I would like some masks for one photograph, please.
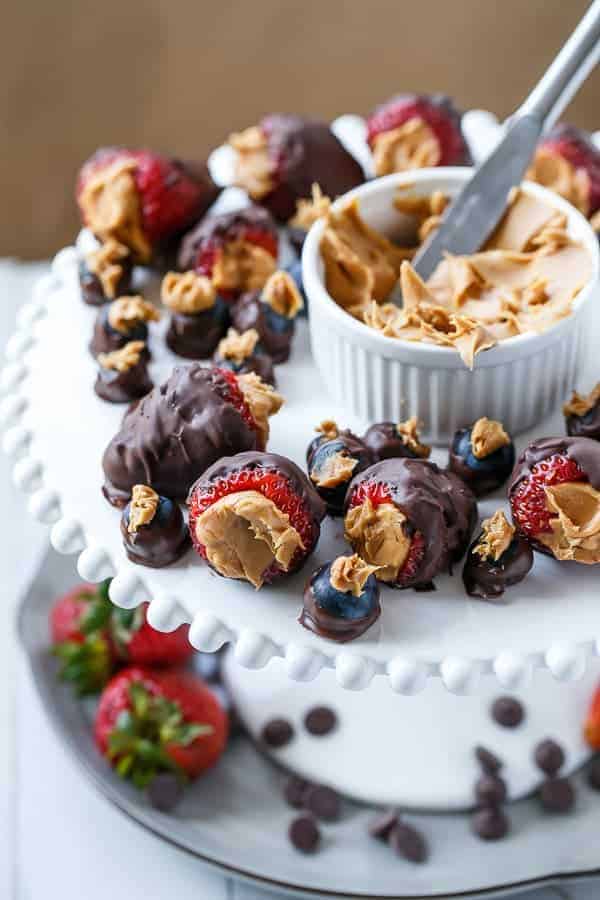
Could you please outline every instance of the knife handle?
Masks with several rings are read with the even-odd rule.
[[[543,123],[543,130],[547,131],[558,118],[582,84],[600,61],[600,0],[594,1],[539,82],[516,112],[514,116],[533,115]]]

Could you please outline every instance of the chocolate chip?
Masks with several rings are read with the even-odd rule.
[[[477,801],[480,806],[499,806],[505,801],[507,793],[506,785],[503,779],[495,775],[484,774],[476,783],[475,788],[475,794]]]
[[[575,792],[573,787],[567,779],[561,778],[550,778],[542,784],[539,794],[540,800],[543,808],[550,812],[561,813],[565,813],[571,810],[575,802]]]
[[[156,809],[162,812],[169,812],[173,810],[180,800],[183,794],[183,785],[180,779],[172,773],[168,772],[164,772],[154,776],[147,789],[147,794],[150,804]]]
[[[268,746],[272,748],[280,748],[289,743],[294,735],[294,729],[290,722],[281,718],[273,719],[267,722],[262,731],[261,736],[262,741]]]
[[[284,797],[286,801],[291,807],[299,809],[304,806],[304,797],[310,783],[298,776],[292,775],[287,781],[284,790]]]
[[[314,785],[306,790],[303,799],[304,806],[318,818],[327,821],[333,821],[339,818],[340,812],[340,798],[336,791],[326,786]]]
[[[376,817],[369,825],[368,829],[371,836],[375,838],[387,841],[391,832],[399,823],[399,817],[396,810],[391,809]]]
[[[306,853],[311,853],[316,851],[320,842],[320,832],[317,824],[311,816],[306,815],[302,815],[292,821],[289,828],[289,838],[294,847],[300,851]]]
[[[564,751],[558,743],[551,739],[547,739],[540,742],[536,747],[534,751],[534,759],[536,764],[541,771],[550,776],[556,775],[564,763],[565,759]]]
[[[425,839],[421,833],[413,827],[400,821],[391,831],[389,837],[389,845],[398,855],[412,862],[419,863],[426,861],[428,854],[428,848]]]
[[[471,823],[474,834],[484,840],[492,841],[502,839],[508,833],[510,825],[509,821],[502,809],[490,806],[476,811],[472,817]]]
[[[524,716],[524,708],[521,702],[515,698],[508,696],[504,696],[496,699],[492,705],[491,712],[493,718],[501,727],[514,728],[522,723]]]
[[[477,746],[475,750],[475,755],[483,770],[487,774],[494,775],[501,769],[503,764],[495,754],[481,746]]]
[[[592,762],[588,771],[587,777],[588,783],[593,790],[600,791],[600,757],[596,757]]]
[[[322,736],[331,732],[337,726],[337,717],[334,711],[328,707],[322,706],[317,706],[308,711],[305,717],[304,722],[306,728],[309,733],[315,736]]]

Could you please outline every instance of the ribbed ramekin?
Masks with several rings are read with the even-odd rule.
[[[512,337],[477,355],[473,372],[467,369],[455,349],[400,340],[381,335],[347,314],[326,292],[319,245],[324,226],[322,220],[313,225],[305,241],[302,260],[304,285],[310,305],[310,331],[314,358],[326,386],[338,406],[368,421],[397,420],[416,415],[423,424],[423,438],[431,444],[447,444],[456,429],[484,415],[502,421],[509,432],[515,435],[535,426],[559,406],[574,385],[587,348],[586,323],[594,313],[593,304],[600,301],[598,285],[600,262],[598,238],[585,218],[571,205],[546,189],[527,181],[522,189],[566,214],[570,236],[584,244],[592,260],[592,278],[573,303],[573,313],[542,334],[528,334]],[[389,235],[399,220],[392,201],[400,185],[419,195],[438,190],[453,196],[470,176],[469,168],[437,168],[392,175],[370,181],[338,199],[333,208],[338,209],[351,198],[359,199],[360,211],[367,223]]]

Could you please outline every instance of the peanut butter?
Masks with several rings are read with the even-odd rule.
[[[263,288],[261,299],[280,315],[293,320],[303,307],[303,301],[294,279],[287,272],[279,270],[271,274]]]
[[[326,217],[329,212],[331,204],[330,198],[323,194],[319,185],[315,182],[312,186],[311,199],[299,199],[297,202],[297,210],[295,215],[289,220],[288,225],[294,228],[298,228],[307,232],[318,219]]]
[[[585,415],[600,402],[600,381],[587,395],[583,395],[574,390],[569,401],[563,405],[563,413],[565,417],[572,416],[580,417]]]
[[[360,557],[369,564],[378,567],[376,576],[379,580],[394,582],[407,559],[411,544],[411,540],[405,529],[406,518],[392,503],[385,503],[374,506],[368,498],[362,505],[354,507],[345,515],[345,536]]]
[[[123,373],[128,371],[139,362],[145,346],[145,341],[130,341],[123,347],[109,353],[102,353],[98,354],[97,361],[102,368],[113,370]]]
[[[473,548],[473,552],[479,555],[483,559],[488,559],[497,561],[509,547],[515,534],[515,528],[508,522],[504,513],[502,510],[498,510],[493,516],[483,521],[482,526],[482,535],[477,545]]]
[[[259,201],[273,189],[273,165],[269,157],[267,140],[262,130],[257,126],[252,126],[239,133],[232,134],[229,139],[229,144],[236,152],[235,175],[235,184],[244,189],[253,200]]]
[[[540,147],[536,152],[533,162],[527,172],[526,177],[552,190],[560,195],[582,212],[586,217],[589,213],[589,177],[584,168],[576,168],[568,160],[546,148]]]
[[[403,443],[418,457],[424,459],[428,458],[431,453],[431,448],[421,443],[418,431],[418,420],[415,415],[407,420],[397,424],[396,430]]]
[[[360,597],[368,578],[377,570],[377,566],[368,565],[359,555],[355,554],[351,556],[340,556],[333,561],[330,572],[330,582],[333,588],[343,593],[351,593],[355,597]]]
[[[262,439],[263,447],[267,445],[269,434],[269,417],[279,411],[284,402],[283,398],[271,385],[267,384],[255,373],[246,373],[238,376],[238,384],[250,409],[253,418]]]
[[[573,560],[577,562],[592,565],[600,562],[600,493],[589,484],[584,482],[567,482],[552,486],[546,486],[545,491],[547,508],[554,514],[550,522],[552,533],[543,533],[537,537],[553,554],[558,560]]]
[[[217,350],[217,354],[223,359],[230,360],[239,365],[243,363],[245,359],[252,355],[259,340],[259,333],[254,329],[250,329],[242,333],[233,328],[229,328],[226,337],[219,342]]]
[[[132,534],[136,533],[141,526],[151,523],[155,516],[158,508],[160,497],[149,485],[134,485],[132,490],[129,515],[128,532]]]
[[[381,133],[375,137],[373,145],[373,158],[376,176],[381,176],[414,169],[438,165],[440,160],[440,153],[439,142],[433,131],[427,123],[419,117],[413,117],[398,127]]]
[[[312,469],[310,473],[310,478],[317,487],[326,488],[333,488],[349,480],[357,464],[357,460],[347,456],[342,450],[327,457],[322,465],[317,469]]]
[[[99,248],[86,256],[86,262],[89,270],[96,275],[100,282],[105,296],[111,299],[115,298],[117,289],[124,272],[124,264],[129,256],[129,248],[113,238],[109,238]]]
[[[483,417],[476,421],[473,426],[471,432],[471,443],[474,456],[478,459],[483,459],[502,447],[510,444],[511,440],[500,422]]]
[[[111,327],[123,334],[127,334],[140,324],[146,322],[160,320],[160,314],[154,305],[139,295],[118,298],[111,303],[108,314],[108,322]]]
[[[235,240],[225,244],[217,255],[212,272],[212,283],[217,292],[223,291],[240,293],[261,290],[276,268],[276,260],[268,251],[257,245],[244,240]]]
[[[214,307],[216,300],[216,291],[210,279],[191,270],[183,273],[167,272],[163,278],[161,286],[161,299],[164,305],[174,312],[190,315],[198,314]]]

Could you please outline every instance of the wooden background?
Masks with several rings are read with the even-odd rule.
[[[0,132],[2,136],[0,254],[31,258],[47,256],[72,238],[78,223],[71,190],[78,165],[97,145],[109,143],[144,145],[186,156],[203,157],[232,130],[244,127],[268,111],[289,111],[332,117],[343,112],[365,112],[392,93],[403,90],[446,91],[464,108],[484,107],[507,116],[534,83],[588,4],[584,0],[334,0],[150,0],[145,2],[69,0],[22,0],[4,7],[0,43]],[[600,128],[599,75],[595,73],[572,105],[567,118],[590,129]]]

